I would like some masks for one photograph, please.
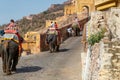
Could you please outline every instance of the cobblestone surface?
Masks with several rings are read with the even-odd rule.
[[[49,51],[43,52],[39,54],[35,55],[31,55],[25,56],[20,58],[17,68],[17,72],[9,76],[5,76],[2,71],[2,66],[1,57],[0,60],[0,80],[81,80],[81,58],[82,46],[80,42],[81,38],[79,37],[72,37],[67,40],[61,45],[60,52],[56,53],[49,53]]]

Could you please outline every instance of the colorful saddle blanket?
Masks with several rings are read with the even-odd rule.
[[[48,30],[48,34],[54,34],[58,35],[58,31],[54,28],[49,28]]]
[[[19,43],[19,39],[17,35],[16,34],[12,34],[8,33],[3,35],[4,40],[9,39],[11,39],[18,43]]]
[[[5,33],[13,33],[13,34],[17,33],[17,30],[4,30]]]

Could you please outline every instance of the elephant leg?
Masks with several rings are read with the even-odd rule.
[[[10,75],[11,73],[11,66],[12,62],[12,58],[9,54],[8,63],[7,64],[6,71],[7,75]]]
[[[50,51],[51,53],[55,51],[55,46],[53,42],[50,42]]]
[[[59,45],[56,45],[56,51],[59,51]]]
[[[4,63],[3,64],[2,69],[3,67],[3,72],[6,73],[6,67]]]
[[[78,27],[78,36],[80,36],[80,29]]]
[[[50,53],[54,52],[53,51],[52,43],[50,41],[49,46]]]
[[[55,45],[56,44],[52,43],[52,47],[53,53],[55,50]]]
[[[6,73],[6,62],[5,55],[4,54],[0,55],[2,56],[2,64],[3,72]]]
[[[11,71],[16,71],[16,67],[18,63],[18,53],[17,53],[13,60],[12,68]]]
[[[52,41],[53,45],[53,50],[56,51],[57,42],[58,36],[56,35],[54,35],[53,42]]]

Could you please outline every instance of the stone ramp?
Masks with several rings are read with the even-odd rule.
[[[2,72],[1,58],[0,61],[0,80],[81,80],[81,58],[82,46],[80,42],[81,38],[79,37],[72,37],[68,39],[60,46],[60,52],[56,53],[49,53],[49,51],[42,52],[41,54],[31,55],[25,56],[20,58],[17,68],[17,73],[15,73],[12,75],[8,76],[4,76]]]

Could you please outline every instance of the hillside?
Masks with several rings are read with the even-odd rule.
[[[21,34],[23,35],[28,31],[38,31],[42,28],[45,27],[45,21],[48,20],[52,20],[56,19],[56,18],[64,15],[63,11],[64,9],[64,4],[52,4],[47,10],[42,12],[38,14],[32,14],[28,16],[26,16],[21,19],[16,21],[16,23],[20,28]],[[3,25],[3,26],[7,26],[5,25],[7,24]],[[3,28],[2,26],[1,28]]]
[[[30,15],[30,17],[29,15],[30,19],[28,19],[25,17],[22,19],[16,22],[21,28],[22,34],[24,34],[28,31],[38,31],[41,29],[39,28],[45,27],[45,21],[48,20],[53,20],[57,17],[63,16],[64,15],[63,12],[64,4],[53,4],[48,8],[49,9],[38,14]]]

